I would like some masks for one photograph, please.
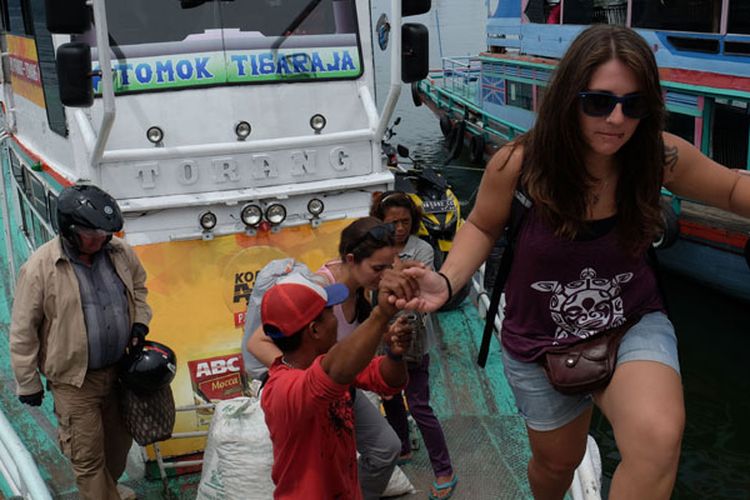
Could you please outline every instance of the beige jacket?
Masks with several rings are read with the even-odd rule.
[[[61,240],[59,236],[38,248],[22,267],[18,277],[13,305],[10,334],[11,361],[17,384],[17,394],[22,395],[33,394],[42,390],[40,371],[52,382],[81,386],[88,368],[88,343],[78,281],[72,264],[63,251]],[[133,249],[123,241],[115,237],[110,243],[110,256],[115,269],[126,288],[131,323],[138,322],[148,325],[151,318],[151,310],[146,302],[147,290],[145,286],[146,273]]]

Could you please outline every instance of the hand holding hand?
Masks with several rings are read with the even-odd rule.
[[[436,272],[425,268],[411,267],[404,270],[403,273],[413,279],[418,289],[418,293],[410,298],[395,292],[387,299],[399,309],[409,309],[421,312],[433,312],[439,309],[449,298],[449,291],[445,279]]]
[[[36,393],[28,395],[19,395],[18,398],[21,403],[31,406],[41,406],[44,395],[44,391],[43,390]]]
[[[389,318],[397,313],[398,309],[394,303],[388,299],[391,295],[412,299],[418,294],[419,289],[414,279],[406,275],[406,269],[410,269],[410,263],[402,262],[397,259],[394,269],[389,269],[385,271],[380,281],[378,288],[378,306]]]

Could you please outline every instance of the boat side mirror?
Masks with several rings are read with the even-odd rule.
[[[397,152],[400,157],[408,158],[410,153],[409,149],[406,147],[398,143],[397,148]]]
[[[80,34],[86,32],[89,28],[91,24],[90,12],[89,8],[86,4],[86,0],[45,0],[45,7],[47,28],[50,33],[66,34],[75,33]]]
[[[71,42],[60,45],[57,50],[56,63],[61,101],[65,106],[78,107],[89,107],[93,105],[93,91],[91,50],[88,44],[81,42]]]
[[[422,14],[427,13],[431,8],[431,0],[402,0],[402,16],[408,16]]]
[[[429,69],[429,33],[427,29],[424,25],[416,23],[406,23],[402,25],[402,80],[405,84],[419,81],[423,79],[428,75]]]

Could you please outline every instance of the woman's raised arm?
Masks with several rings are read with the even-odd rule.
[[[728,168],[703,155],[697,148],[680,137],[664,132],[665,154],[665,187],[675,194],[683,198],[699,201],[745,217],[750,218],[750,176],[741,174],[740,171]]]

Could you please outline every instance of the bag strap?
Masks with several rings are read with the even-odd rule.
[[[672,316],[671,315],[665,287],[664,288],[663,270],[658,257],[656,248],[650,244],[647,253],[647,258],[654,272],[657,288],[660,294],[668,317]]]
[[[501,296],[512,264],[514,248],[519,231],[525,216],[532,207],[533,203],[522,185],[514,193],[508,225],[505,229],[504,235],[500,241],[505,247],[502,255],[493,287],[489,307],[486,314],[485,324],[477,362],[480,367],[484,368],[488,358],[491,339],[494,332],[494,319],[497,313]]]

